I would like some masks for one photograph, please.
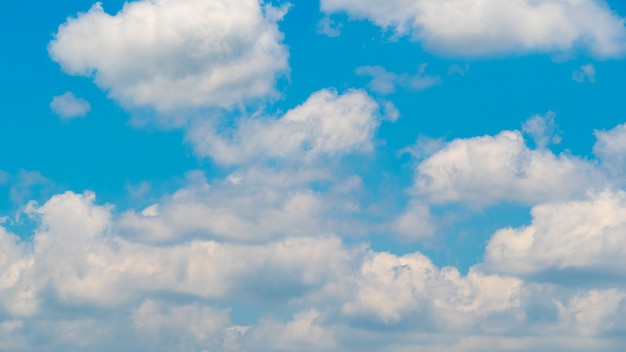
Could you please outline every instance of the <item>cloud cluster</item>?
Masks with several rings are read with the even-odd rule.
[[[67,192],[51,196],[42,203],[28,202],[24,211],[35,228],[28,235],[17,237],[3,219],[0,236],[0,350],[309,351],[517,351],[521,350],[622,351],[626,332],[626,286],[624,280],[626,193],[620,189],[625,168],[624,124],[606,132],[596,130],[595,161],[548,149],[561,140],[552,114],[532,116],[520,130],[443,142],[430,139],[412,149],[416,158],[411,187],[403,214],[390,212],[382,227],[362,218],[388,205],[365,203],[366,183],[347,160],[375,154],[377,130],[385,119],[396,120],[397,112],[391,103],[380,103],[362,90],[337,91],[330,88],[312,93],[303,103],[275,116],[261,112],[247,116],[195,119],[186,126],[185,135],[198,157],[209,159],[226,174],[210,180],[200,171],[188,173],[186,185],[142,209],[116,210],[115,205],[97,203],[94,192]],[[66,73],[92,77],[97,85],[127,107],[153,109],[158,114],[244,105],[274,96],[276,79],[288,72],[288,53],[277,24],[286,11],[256,0],[141,0],[127,3],[115,16],[105,13],[100,3],[60,26],[47,51]],[[625,24],[601,2],[590,0],[562,1],[432,0],[321,0],[326,15],[341,11],[420,41],[435,51],[464,55],[567,51],[582,47],[601,58],[624,53]],[[436,235],[439,223],[431,207],[458,203],[474,211],[503,202],[517,202],[531,208],[532,221],[524,227],[498,229],[488,241],[483,260],[462,273],[458,268],[438,266],[422,252],[395,254],[373,249],[360,234],[377,231],[415,241]],[[420,66],[416,75],[391,73],[379,67],[363,66],[356,73],[372,77],[370,90],[385,94],[399,86],[420,89],[439,83]],[[330,35],[339,34],[330,17],[325,17],[318,29]],[[38,174],[23,174],[25,189],[39,182]],[[60,112],[78,101],[68,95],[56,105]],[[527,145],[524,134],[534,139],[534,148]],[[23,203],[29,195],[24,190],[18,199]],[[469,67],[450,70],[465,73]]]
[[[409,35],[412,39],[422,42],[430,49],[448,54],[473,56],[511,53],[538,52],[557,52],[568,51],[582,47],[599,57],[611,57],[623,55],[626,49],[626,28],[623,20],[613,13],[603,1],[587,0],[568,1],[556,0],[516,0],[503,2],[498,0],[453,0],[449,1],[429,0],[397,0],[381,2],[374,0],[321,0],[321,10],[328,14],[343,12],[354,18],[370,20],[378,26],[392,31],[398,35]]]
[[[420,346],[425,350],[467,350],[469,342],[477,350],[517,350],[554,344],[553,336],[582,340],[571,351],[601,346],[604,351],[618,350],[620,340],[598,338],[626,331],[623,313],[626,306],[626,292],[622,286],[595,288],[592,283],[577,279],[578,288],[529,275],[549,268],[565,268],[618,270],[626,243],[621,236],[626,198],[622,191],[590,196],[589,200],[556,203],[535,207],[531,226],[517,230],[505,229],[496,232],[488,246],[485,261],[463,274],[453,267],[438,267],[420,252],[399,255],[375,251],[363,245],[346,245],[338,237],[317,235],[271,239],[260,244],[230,243],[198,238],[172,244],[150,244],[116,232],[120,218],[113,211],[113,206],[96,204],[93,193],[78,194],[70,192],[57,195],[41,206],[32,204],[28,212],[40,222],[31,240],[23,241],[1,228],[0,293],[2,303],[1,348],[64,350],[80,347],[91,350],[119,348],[118,341],[134,349],[168,350],[172,349],[242,351],[256,350],[339,351],[358,346],[358,340],[368,341],[363,350],[408,350],[409,346]],[[253,303],[258,307],[271,307],[278,303],[290,318],[278,318],[265,309],[261,319],[251,324],[238,324],[228,303],[234,299]],[[394,333],[393,345],[384,335]],[[56,314],[55,325],[51,326],[50,314]],[[577,219],[575,223],[560,221],[564,218]],[[46,333],[59,334],[53,340]]]
[[[48,49],[51,58],[68,74],[92,77],[99,87],[109,92],[110,96],[129,107],[148,107],[163,112],[186,108],[213,107],[230,108],[235,105],[276,95],[274,85],[277,78],[288,72],[288,50],[282,43],[283,36],[276,25],[286,10],[268,5],[263,6],[256,0],[225,1],[221,0],[144,0],[126,3],[121,11],[114,15],[107,14],[99,3],[60,26]]]

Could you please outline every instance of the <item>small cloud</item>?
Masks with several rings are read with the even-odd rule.
[[[463,66],[457,64],[453,64],[449,66],[448,70],[448,74],[449,76],[456,75],[465,76],[466,73],[469,72],[470,66],[468,63]]]
[[[365,76],[369,76],[372,78],[368,86],[370,90],[382,94],[389,94],[394,92],[397,87],[401,87],[419,90],[426,89],[441,83],[440,77],[427,75],[425,72],[427,64],[421,64],[418,68],[417,73],[413,75],[406,73],[399,74],[387,71],[386,69],[380,66],[364,66],[360,67],[355,71],[357,75]]]
[[[579,83],[583,83],[587,81],[595,85],[596,79],[595,81],[596,71],[594,64],[588,64],[582,66],[577,70],[573,72],[572,76],[572,80],[573,80]]]
[[[557,124],[555,122],[555,112],[549,112],[544,115],[536,115],[531,117],[524,122],[522,126],[523,133],[530,135],[538,149],[542,149],[551,144],[558,144],[561,142],[561,138]]]
[[[391,102],[385,102],[382,107],[383,109],[385,118],[391,122],[395,122],[400,116],[400,114],[398,110],[395,105]]]
[[[64,119],[70,119],[78,117],[84,117],[91,109],[90,104],[85,100],[81,98],[77,98],[72,92],[67,92],[59,96],[55,96],[50,103],[50,107],[54,113]]]
[[[317,24],[317,33],[325,35],[329,37],[336,37],[340,35],[343,24],[341,23],[337,23],[329,17],[327,16],[320,20]]]

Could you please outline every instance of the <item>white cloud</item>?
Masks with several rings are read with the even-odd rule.
[[[572,77],[573,80],[580,83],[584,83],[586,81],[591,82],[589,83],[596,84],[595,76],[596,78],[596,70],[594,64],[588,64],[582,66],[577,70],[573,72]]]
[[[197,346],[219,348],[222,343],[220,334],[230,326],[229,310],[220,310],[198,304],[176,305],[166,302],[147,300],[131,313],[133,327],[149,338],[150,342],[156,350],[189,350]]]
[[[432,87],[441,83],[441,79],[437,76],[431,76],[426,74],[425,72],[427,65],[423,64],[418,67],[417,73],[413,75],[407,73],[399,74],[389,72],[380,66],[367,66],[359,67],[356,71],[357,75],[370,76],[372,79],[368,86],[368,88],[377,93],[386,94],[393,93],[397,87],[410,88],[408,89],[422,90]]]
[[[607,131],[595,131],[595,135],[597,140],[593,148],[594,153],[601,161],[603,166],[613,174],[617,176],[626,174],[626,123]]]
[[[114,15],[105,13],[100,3],[60,26],[48,49],[51,58],[60,64],[63,70],[69,74],[93,77],[96,84],[109,92],[110,96],[128,106],[153,108],[161,112],[179,109],[216,106],[226,108],[240,103],[275,95],[274,85],[276,78],[288,72],[288,51],[282,43],[283,36],[276,24],[286,10],[261,5],[258,0],[142,0],[126,3],[121,11]]]
[[[561,138],[559,134],[558,127],[555,122],[555,115],[553,112],[549,112],[544,115],[535,115],[527,119],[522,126],[522,131],[531,136],[535,144],[538,149],[543,149],[552,144],[558,144],[561,142]]]
[[[119,230],[138,240],[150,243],[176,241],[196,237],[220,238],[239,241],[263,242],[278,236],[310,236],[323,233],[330,234],[334,230],[331,225],[330,214],[334,212],[344,212],[341,202],[332,195],[313,192],[300,184],[291,186],[276,187],[261,180],[255,179],[255,174],[248,173],[235,175],[230,175],[225,181],[217,181],[209,185],[201,176],[186,187],[163,199],[159,203],[150,206],[139,213],[132,211],[125,212],[121,217],[118,226]],[[273,173],[270,177],[278,177],[285,176]],[[233,178],[237,179],[238,183],[231,183]]]
[[[340,275],[353,254],[343,248],[340,240],[332,236],[289,238],[258,245],[232,244],[198,240],[164,246],[155,246],[131,241],[114,233],[114,225],[110,206],[94,205],[94,195],[90,193],[80,195],[69,192],[54,197],[40,207],[33,205],[29,211],[32,216],[40,219],[40,227],[36,230],[31,246],[22,249],[15,237],[4,233],[0,243],[4,248],[7,262],[0,263],[4,269],[2,293],[9,295],[7,309],[15,314],[31,315],[37,313],[37,306],[43,298],[52,299],[66,306],[79,306],[90,305],[113,306],[131,302],[147,292],[168,292],[175,294],[191,295],[209,299],[251,295],[260,300],[266,290],[265,299],[274,299],[278,296],[290,297],[302,290],[315,290],[314,287],[322,288],[332,276]],[[268,275],[277,278],[268,284],[262,280]]]
[[[556,155],[545,149],[532,150],[527,147],[521,133],[517,131],[504,131],[495,136],[487,136],[453,140],[437,152],[418,164],[416,171],[414,191],[434,203],[460,202],[479,207],[490,205],[503,201],[511,201],[526,204],[533,204],[560,199],[567,199],[584,196],[587,189],[591,187],[601,187],[605,182],[603,173],[593,164],[583,159],[564,154]],[[539,138],[539,145],[545,142]]]
[[[57,351],[79,348],[83,350],[114,350],[123,346],[139,350],[175,350],[274,351],[353,350],[355,346],[364,351],[386,350],[401,351],[419,348],[426,351],[506,350],[571,348],[583,350],[600,346],[600,350],[617,351],[617,341],[598,337],[622,331],[626,323],[620,314],[626,311],[626,294],[618,288],[571,290],[550,284],[527,284],[519,277],[482,272],[486,266],[471,268],[466,275],[451,267],[438,267],[420,253],[397,255],[344,245],[337,237],[289,237],[254,245],[200,240],[154,245],[134,241],[132,236],[116,234],[116,217],[111,206],[96,205],[93,193],[77,194],[69,192],[53,197],[41,206],[31,205],[30,213],[40,223],[31,240],[21,240],[0,228],[0,294],[2,320],[0,329],[0,347],[22,350],[43,349]],[[602,227],[618,235],[626,207],[622,204],[582,203],[578,212],[558,215],[571,222],[549,220],[582,233],[597,233],[596,229],[584,224],[584,217],[604,221]],[[235,302],[244,302],[269,313],[277,303],[284,311],[262,316],[256,323],[238,326],[228,307]],[[604,262],[614,268],[623,268],[616,254]],[[594,243],[587,243],[576,248],[599,248]],[[626,196],[620,194],[620,202],[626,203]],[[620,248],[609,242],[606,248]],[[570,345],[566,339],[579,339]]]
[[[54,113],[65,119],[69,119],[79,117],[84,117],[91,109],[90,104],[85,100],[81,98],[77,98],[72,92],[67,92],[61,95],[53,97],[53,98],[50,104],[50,107]]]
[[[623,315],[626,304],[626,292],[615,289],[610,289],[606,290],[593,290],[579,293],[570,298],[565,304],[558,302],[559,315],[561,316],[561,324],[562,328],[575,332],[580,336],[592,336],[604,333],[624,333],[626,330],[620,331],[620,323],[624,328],[626,320]]]
[[[626,30],[623,20],[610,10],[604,1],[586,0],[569,1],[557,0],[513,0],[509,1],[491,0],[395,0],[382,2],[377,0],[322,0],[320,9],[327,14],[345,12],[353,18],[366,19],[385,29],[390,29],[398,35],[409,35],[415,40],[421,41],[430,49],[449,54],[470,56],[508,53],[568,51],[578,47],[584,47],[593,54],[600,57],[620,56],[626,51]]]
[[[551,271],[569,271],[573,273],[579,272],[576,279],[580,284],[590,279],[601,279],[604,274],[607,279],[617,274],[626,276],[626,239],[623,235],[626,231],[626,193],[622,191],[605,191],[589,195],[589,199],[575,201],[550,203],[536,206],[532,210],[532,224],[517,229],[507,228],[498,231],[489,242],[485,256],[485,265],[492,270],[521,275],[541,274],[550,275]],[[552,279],[558,279],[558,275],[553,274]]]
[[[326,329],[319,324],[320,316],[320,312],[314,309],[296,313],[291,321],[284,322],[266,319],[261,321],[255,326],[245,333],[242,339],[246,346],[250,346],[251,350],[291,351],[295,350],[302,351],[309,351],[332,350],[336,347],[336,343],[332,330]]]
[[[410,254],[399,257],[388,253],[373,253],[364,263],[354,280],[356,288],[354,299],[344,304],[342,308],[342,314],[366,320],[370,315],[385,325],[393,325],[413,319],[411,323],[438,329],[452,331],[459,329],[467,329],[471,325],[483,320],[476,317],[484,317],[492,313],[503,313],[519,306],[522,281],[516,278],[485,275],[471,270],[464,278],[457,269],[450,267],[439,269],[426,257],[418,253]]]
[[[383,118],[378,104],[363,91],[352,90],[340,95],[336,91],[324,89],[313,94],[302,104],[288,111],[279,119],[261,117],[237,120],[234,128],[222,128],[218,130],[207,121],[188,131],[188,137],[198,155],[211,157],[215,161],[222,164],[241,164],[259,160],[273,159],[300,162],[308,161],[327,156],[331,157],[358,152],[368,152],[373,149],[372,140],[374,134]]]
[[[396,218],[393,223],[393,230],[401,239],[408,240],[418,240],[428,238],[434,235],[436,227],[434,220],[427,205],[421,204],[416,200],[410,202],[405,212]]]
[[[325,35],[329,37],[336,37],[340,35],[343,24],[341,23],[336,23],[330,17],[326,16],[317,22],[317,33]]]

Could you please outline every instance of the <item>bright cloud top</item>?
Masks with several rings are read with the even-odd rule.
[[[504,131],[495,136],[485,136],[454,140],[419,164],[416,171],[414,191],[434,203],[459,202],[479,207],[490,205],[503,201],[520,202],[524,204],[534,204],[556,199],[566,199],[583,196],[589,187],[602,185],[605,177],[596,166],[582,159],[564,154],[556,155],[545,149],[529,149],[520,131]]]
[[[281,43],[283,36],[276,23],[284,15],[284,10],[261,5],[255,0],[224,1],[220,0],[144,0],[126,3],[123,9],[115,15],[106,14],[99,3],[60,26],[48,49],[51,58],[60,64],[64,71],[73,75],[92,76],[99,87],[108,91],[112,97],[128,106],[153,108],[160,111],[211,106],[228,108],[236,104],[275,95],[274,84],[277,77],[288,71],[288,51]]]
[[[356,152],[365,152],[373,150],[372,139],[383,117],[378,103],[363,91],[353,90],[340,95],[336,91],[325,89],[313,94],[302,104],[288,111],[279,119],[263,118],[241,119],[237,121],[234,129],[224,131],[207,124],[191,129],[189,139],[194,143],[196,151],[199,155],[208,156],[221,164],[240,164],[260,159],[281,159],[295,161],[304,161],[326,156],[344,155]]]
[[[72,92],[67,92],[61,95],[53,97],[53,99],[50,104],[50,107],[54,113],[64,119],[70,119],[78,117],[84,117],[91,109],[91,105],[85,100],[81,98],[76,97]]]
[[[607,279],[616,274],[624,276],[624,260],[626,253],[626,194],[622,191],[612,192],[606,191],[590,195],[589,199],[579,201],[543,204],[532,209],[533,221],[531,225],[516,229],[503,229],[497,232],[488,244],[486,255],[486,264],[495,271],[519,274],[534,274],[549,270],[581,270],[576,281],[585,282],[585,271],[597,279],[601,275],[607,275]]]
[[[471,56],[508,53],[568,51],[580,47],[588,49],[592,54],[602,57],[621,56],[626,50],[626,28],[623,20],[613,13],[603,2],[592,0],[565,1],[561,0],[514,0],[510,1],[490,0],[452,0],[448,1],[430,0],[398,0],[381,2],[376,0],[321,0],[321,10],[327,13],[345,12],[353,18],[366,19],[385,29],[391,29],[398,35],[410,35],[413,39],[424,42],[432,50],[455,55],[467,55]]]

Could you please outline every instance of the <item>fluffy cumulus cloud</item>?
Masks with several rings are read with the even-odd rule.
[[[587,189],[591,187],[600,187],[604,182],[605,175],[592,163],[584,159],[565,154],[556,155],[547,149],[531,149],[526,145],[523,135],[518,131],[504,131],[494,136],[485,136],[454,140],[435,153],[418,164],[415,177],[414,192],[434,203],[461,202],[472,206],[481,207],[503,201],[511,201],[526,204],[534,204],[551,200],[574,198],[584,196]],[[539,133],[536,137],[536,143],[541,146],[547,142],[545,135]]]
[[[128,211],[122,214],[118,223],[118,230],[131,236],[136,240],[148,243],[167,243],[183,241],[197,236],[230,241],[259,243],[278,238],[339,234],[346,233],[351,226],[358,226],[357,221],[350,221],[350,217],[359,210],[360,179],[356,176],[334,181],[327,191],[314,191],[308,186],[310,182],[328,182],[326,173],[301,173],[277,172],[267,169],[257,168],[231,174],[224,179],[209,183],[200,172],[189,173],[190,180],[187,186],[140,211]]]
[[[69,119],[79,117],[84,117],[91,109],[90,104],[85,100],[81,98],[76,97],[72,92],[67,92],[61,95],[53,97],[53,99],[50,104],[50,107],[54,113],[64,119]]]
[[[554,344],[567,347],[566,339],[578,339],[571,350],[599,347],[602,342],[605,351],[618,350],[619,340],[600,341],[597,337],[624,331],[623,312],[626,306],[624,287],[572,289],[552,284],[526,282],[523,275],[529,271],[518,262],[544,265],[540,252],[549,253],[561,263],[571,260],[584,265],[615,268],[621,254],[619,242],[625,197],[622,193],[597,196],[586,203],[557,204],[567,215],[546,207],[535,210],[534,235],[539,245],[508,249],[499,245],[503,236],[526,236],[506,230],[496,233],[488,248],[485,262],[463,274],[453,267],[438,267],[422,253],[399,255],[375,251],[362,245],[348,245],[335,236],[314,235],[277,238],[254,244],[224,242],[198,237],[171,243],[150,244],[131,234],[118,232],[123,218],[109,205],[96,204],[94,193],[66,193],[54,196],[42,205],[31,203],[27,211],[38,225],[30,240],[21,240],[3,228],[0,232],[0,286],[1,308],[0,347],[20,350],[115,349],[123,344],[130,349],[172,350],[265,351],[340,351],[359,346],[364,350],[404,351],[419,346],[426,351],[451,350],[517,350]],[[239,324],[230,304],[231,300],[247,301],[263,311],[256,322]],[[562,241],[574,243],[575,258],[557,258]],[[543,227],[542,222],[560,223],[545,216],[580,219],[575,224]],[[514,251],[513,255],[493,256],[494,249]],[[508,246],[525,241],[509,240]],[[389,343],[388,334],[394,333],[393,343]],[[147,215],[159,214],[152,208]]]
[[[610,10],[604,1],[586,0],[569,1],[555,0],[516,0],[503,2],[498,0],[452,0],[448,1],[430,0],[396,0],[383,2],[374,0],[321,0],[321,10],[328,14],[340,12],[346,12],[350,17],[369,20],[383,28],[391,30],[398,35],[408,35],[436,51],[458,55],[485,55],[512,52],[543,52],[568,51],[582,46],[598,57],[622,56],[626,50],[626,28],[623,20]]]
[[[22,208],[18,216],[0,219],[0,350],[37,351],[87,350],[216,351],[524,351],[528,350],[623,351],[626,333],[626,240],[626,194],[621,188],[625,164],[624,126],[596,132],[595,161],[548,149],[561,141],[553,114],[533,116],[517,131],[445,141],[425,138],[408,150],[415,159],[409,194],[388,196],[395,204],[405,200],[406,210],[368,199],[372,180],[358,172],[360,160],[376,158],[377,132],[384,120],[395,120],[399,114],[390,102],[378,101],[363,90],[321,89],[285,113],[219,114],[189,121],[184,134],[197,156],[209,159],[215,169],[210,178],[200,171],[189,172],[184,186],[134,210],[97,202],[93,191],[59,193],[37,203],[29,190],[43,182],[39,174],[25,172],[13,195]],[[159,118],[176,114],[202,116],[202,111],[243,106],[275,96],[276,79],[288,72],[288,53],[277,24],[286,11],[258,0],[140,0],[126,3],[117,14],[107,14],[99,3],[61,25],[48,47],[49,55],[69,74],[88,76],[125,107],[153,109]],[[331,36],[341,34],[331,14],[343,11],[352,17],[368,19],[398,35],[407,35],[437,51],[465,55],[537,51],[567,51],[584,47],[599,58],[620,55],[624,51],[625,25],[601,0],[517,0],[395,0],[385,1],[321,0],[324,16],[317,30]],[[390,253],[376,249],[362,235],[398,236],[402,241],[431,239],[444,221],[435,210],[454,202],[477,209],[503,202],[517,202],[531,207],[532,220],[525,226],[497,229],[488,241],[482,262],[464,269],[440,265],[421,252]],[[396,74],[375,66],[363,66],[356,73],[371,77],[370,90],[384,95],[399,87],[423,90],[440,82],[420,65],[416,74]],[[80,116],[80,99],[65,94],[51,108]],[[148,183],[132,188],[135,199],[149,198]],[[0,182],[10,183],[15,177],[0,173]],[[470,68],[458,66],[449,72],[463,74]]]
[[[537,206],[532,209],[533,220],[531,225],[515,229],[503,229],[497,232],[487,246],[486,263],[491,269],[503,272],[528,275],[564,271],[570,271],[574,276],[578,272],[577,280],[582,281],[586,279],[601,279],[601,275],[605,275],[605,279],[609,279],[617,275],[622,277],[626,275],[624,261],[626,253],[626,195],[623,191],[605,191],[592,194],[586,200],[550,203]]]
[[[359,323],[371,321],[386,325],[396,325],[403,322],[432,329],[443,330],[468,329],[469,325],[481,322],[478,316],[485,317],[492,313],[503,313],[520,305],[519,299],[522,282],[516,278],[493,276],[488,276],[472,271],[464,278],[457,269],[450,267],[439,269],[424,255],[416,253],[399,257],[388,253],[372,253],[370,257],[364,262],[354,280],[356,291],[352,299],[342,305],[342,314],[352,317]]]
[[[261,278],[266,275],[276,275],[286,280],[277,286],[296,291],[326,282],[325,275],[336,275],[327,264],[337,260],[337,274],[341,271],[341,262],[350,254],[343,250],[340,240],[334,237],[316,237],[289,238],[258,245],[238,245],[205,240],[194,240],[162,247],[129,240],[114,233],[110,207],[93,205],[95,195],[88,193],[80,195],[69,192],[54,197],[41,207],[35,207],[29,210],[32,215],[40,217],[41,226],[33,238],[32,269],[21,273],[25,280],[29,280],[40,289],[47,288],[58,300],[70,305],[93,303],[107,305],[130,302],[144,290],[162,290],[208,298],[224,297],[251,288],[255,285],[257,290],[263,290]],[[55,269],[40,277],[47,267]],[[315,261],[322,265],[316,266]]]
[[[384,116],[378,103],[365,92],[357,90],[352,90],[340,95],[335,90],[325,89],[314,93],[302,104],[290,110],[278,119],[262,117],[241,119],[236,122],[234,127],[225,130],[206,122],[190,130],[188,137],[194,145],[197,154],[209,157],[221,164],[241,164],[260,159],[299,161],[310,161],[325,157],[339,156],[357,152],[367,152],[373,149],[372,138]]]
[[[126,3],[121,11],[114,15],[107,14],[99,3],[61,25],[48,48],[50,56],[66,73],[92,77],[98,86],[109,92],[110,96],[128,106],[153,108],[162,111],[200,107],[218,107],[229,108],[236,104],[275,95],[274,85],[277,77],[288,71],[288,52],[282,41],[283,36],[276,25],[286,10],[261,4],[258,0],[225,1],[221,0],[143,0]]]

